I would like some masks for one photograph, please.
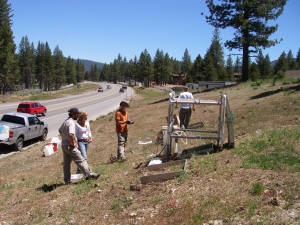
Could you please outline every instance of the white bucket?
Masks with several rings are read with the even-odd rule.
[[[44,147],[43,151],[45,156],[49,156],[55,153],[54,152],[53,146],[54,145],[50,144],[45,146]]]

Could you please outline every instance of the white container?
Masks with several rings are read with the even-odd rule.
[[[1,127],[0,131],[1,129],[0,136],[0,140],[7,140],[9,137],[9,127],[6,125],[0,125]]]
[[[43,151],[45,156],[49,156],[55,153],[54,152],[53,146],[54,145],[50,144],[45,146],[44,147]]]
[[[163,140],[163,146],[165,147],[167,143],[168,133],[168,126],[162,126]],[[175,138],[172,138],[171,147],[171,154],[179,152],[178,151],[178,144],[175,142]],[[177,128],[179,127],[175,125],[174,127],[173,125],[173,128]],[[166,152],[166,147],[165,150]]]

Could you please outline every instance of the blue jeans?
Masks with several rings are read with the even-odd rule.
[[[87,142],[78,142],[78,148],[81,153],[81,154],[86,161],[87,161],[87,151],[89,143]],[[77,169],[77,173],[81,172],[80,171],[79,166]]]

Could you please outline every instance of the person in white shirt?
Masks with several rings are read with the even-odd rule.
[[[181,128],[183,125],[185,129],[187,129],[189,124],[190,119],[192,112],[193,109],[193,111],[195,110],[194,105],[193,103],[192,105],[192,110],[191,108],[190,104],[186,103],[182,103],[181,106],[179,113],[180,124]],[[179,96],[179,98],[184,99],[192,99],[194,98],[192,94],[188,90],[190,89],[187,87],[188,86],[184,87],[184,92],[182,92]],[[177,105],[176,106],[177,108]]]
[[[77,121],[76,126],[76,136],[78,144],[78,148],[84,158],[87,160],[87,150],[90,142],[92,142],[92,135],[89,122],[87,119],[88,117],[87,112],[83,111],[82,111]],[[80,171],[79,167],[78,169],[77,167],[77,173],[81,172]]]
[[[78,149],[78,145],[76,139],[75,132],[76,134],[76,124],[74,120],[77,120],[80,114],[79,108],[72,108],[68,111],[69,113],[69,117],[63,123],[59,129],[59,131],[62,140],[61,144],[63,155],[63,168],[64,178],[65,184],[71,184],[71,162],[74,161],[75,163],[86,177],[87,180],[92,179],[97,179],[101,174],[93,173],[87,162],[83,157]]]

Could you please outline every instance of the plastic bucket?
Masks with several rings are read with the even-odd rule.
[[[43,151],[45,156],[49,156],[53,154],[54,153],[53,146],[52,144],[49,144],[45,146],[44,147]]]
[[[58,150],[58,144],[56,143],[52,143],[54,152]]]

